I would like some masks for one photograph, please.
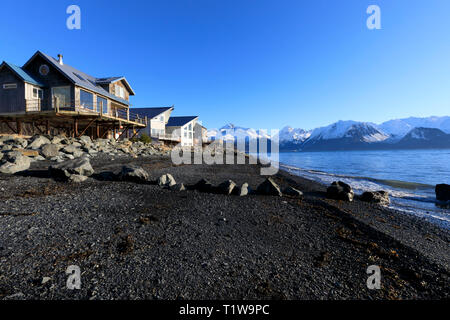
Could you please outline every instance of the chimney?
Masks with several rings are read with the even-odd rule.
[[[63,65],[63,55],[62,54],[58,54],[58,61],[60,65]]]

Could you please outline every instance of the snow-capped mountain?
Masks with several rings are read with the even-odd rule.
[[[398,119],[387,121],[377,126],[380,130],[390,135],[392,140],[397,141],[404,137],[408,133],[415,128],[432,128],[439,129],[446,133],[450,133],[450,117],[437,117],[419,118],[413,117],[402,119]]]
[[[450,148],[450,117],[439,117],[417,118],[411,118],[391,120],[380,124],[352,121],[339,121],[330,125],[307,131],[303,129],[287,126],[279,131],[279,136],[280,150],[287,151],[363,150],[382,149],[437,148]],[[252,129],[229,124],[219,129],[208,130],[208,136],[211,140],[220,139],[227,141],[236,141],[244,139],[246,141],[263,137],[271,139],[267,133]]]
[[[214,129],[208,130],[208,139],[215,140],[220,139],[224,141],[235,141],[246,140],[246,141],[254,139],[266,138],[269,139],[270,137],[267,133],[262,131],[250,128],[238,127],[231,123],[226,125],[219,129]]]
[[[282,142],[290,141],[292,142],[301,143],[303,142],[310,137],[311,133],[311,131],[306,131],[302,129],[298,128],[293,128],[289,126],[287,126],[280,130],[279,135],[279,141]]]
[[[354,121],[339,121],[328,126],[319,128],[313,130],[309,138],[302,144],[302,150],[341,150],[366,148],[364,147],[369,144],[382,142],[390,138],[385,133],[377,129],[375,125],[371,123],[358,122]]]

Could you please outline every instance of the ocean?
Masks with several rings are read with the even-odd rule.
[[[336,180],[340,180],[351,185],[357,195],[365,191],[385,190],[390,193],[391,201],[390,207],[406,214],[411,214],[422,217],[445,228],[450,229],[450,209],[437,206],[434,189],[436,184],[443,183],[450,184],[450,150],[415,150],[381,151],[353,151],[331,152],[300,152],[280,153],[280,168],[292,173],[327,185]]]

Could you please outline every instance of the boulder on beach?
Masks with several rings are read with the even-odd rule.
[[[267,178],[266,180],[257,187],[257,193],[261,195],[265,195],[282,196],[282,193],[279,186],[276,184],[272,178]]]
[[[170,190],[175,191],[185,191],[186,189],[183,183],[178,184],[172,185],[169,188]]]
[[[232,190],[236,187],[236,183],[235,182],[231,180],[227,180],[217,186],[217,192],[222,194],[229,195],[234,191]]]
[[[59,155],[59,149],[58,145],[52,144],[46,144],[41,147],[41,154],[46,158],[50,158],[55,157]]]
[[[303,198],[303,192],[297,189],[290,186],[287,187],[283,189],[283,194],[290,196],[299,198]]]
[[[42,146],[46,144],[50,144],[51,142],[47,137],[40,135],[36,135],[33,140],[28,146],[29,149],[38,149]]]
[[[3,173],[8,174],[12,174],[23,171],[29,169],[31,163],[31,159],[28,157],[17,151],[11,151],[7,153],[2,158],[3,162],[0,166],[0,172]]]
[[[242,186],[236,186],[233,190],[232,194],[234,195],[241,196],[245,196],[249,195],[252,191],[248,184],[249,183],[243,183]]]
[[[126,165],[124,166],[123,166],[121,171],[119,175],[120,180],[129,181],[140,183],[144,183],[148,181],[149,177],[148,173],[142,167],[133,165]]]
[[[202,179],[196,183],[193,187],[195,189],[201,192],[212,192],[214,191],[214,187],[213,186],[209,181],[205,179]]]
[[[450,185],[446,184],[437,184],[435,188],[436,199],[439,201],[450,201]]]
[[[157,182],[159,186],[164,187],[169,187],[177,184],[175,180],[171,174],[167,173],[168,174],[165,174],[160,177],[159,176],[158,182]]]
[[[341,181],[334,181],[327,189],[327,198],[338,200],[349,201],[353,201],[354,196],[354,192],[351,187],[351,186]]]
[[[390,203],[389,193],[385,191],[366,191],[361,195],[360,200],[365,202],[374,203],[382,205],[389,205]]]
[[[80,181],[85,178],[75,177],[77,176],[83,176],[87,177],[90,176],[95,172],[91,165],[89,159],[85,157],[81,157],[73,160],[69,160],[53,165],[49,167],[49,171],[50,175],[56,179],[59,179],[68,181],[68,180],[76,182],[82,182]]]

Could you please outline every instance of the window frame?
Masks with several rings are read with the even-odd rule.
[[[17,89],[18,87],[17,83],[4,83],[6,84],[2,84],[4,85],[2,86],[4,90],[10,90]]]

